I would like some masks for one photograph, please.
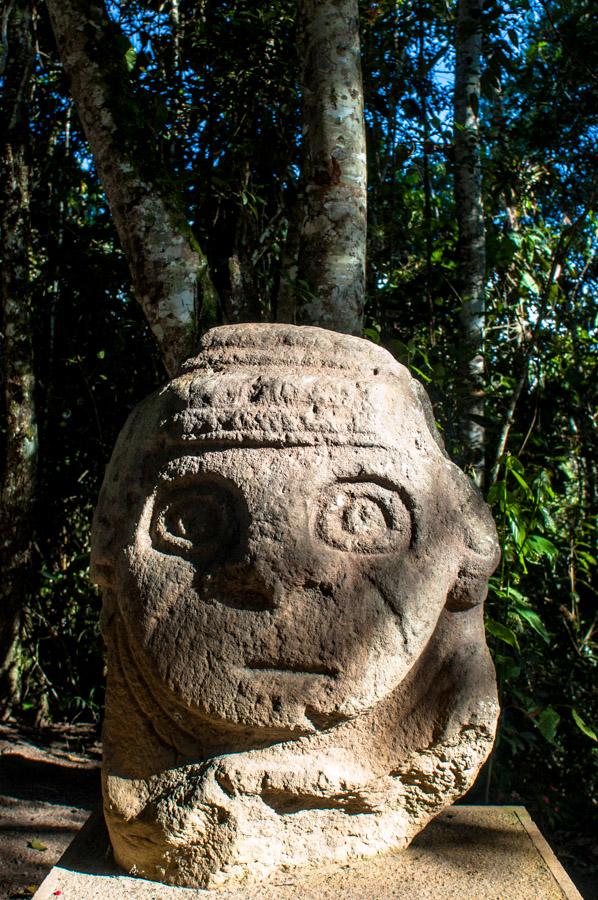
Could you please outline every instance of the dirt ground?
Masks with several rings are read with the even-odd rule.
[[[88,725],[54,725],[39,731],[0,722],[0,900],[14,900],[31,897],[47,873],[58,860],[88,817],[100,805],[100,768],[101,748],[96,731]],[[570,852],[572,841],[563,835],[546,835],[567,871],[585,900],[598,900],[598,886],[595,867],[598,845],[587,846],[589,866],[579,865],[579,853]]]
[[[52,726],[39,731],[0,723],[0,899],[7,900],[30,897],[100,801],[100,768],[101,748],[93,728],[85,725]]]

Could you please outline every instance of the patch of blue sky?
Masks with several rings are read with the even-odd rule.
[[[137,53],[142,51],[153,58],[154,53],[150,37],[163,37],[169,35],[171,31],[171,23],[168,13],[149,9],[137,8],[133,10],[129,4],[124,8],[117,0],[107,0],[106,9],[109,16],[120,28],[126,36]]]

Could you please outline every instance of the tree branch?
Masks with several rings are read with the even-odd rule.
[[[128,44],[109,17],[101,0],[48,0],[48,8],[62,61],[82,124],[97,166],[130,269],[135,293],[151,326],[168,372],[174,375],[182,361],[194,351],[202,322],[212,320],[217,298],[209,274],[207,261],[194,239],[171,176],[163,171],[153,147],[154,137],[147,126],[143,105],[133,91],[126,65],[125,54]]]
[[[531,334],[527,340],[526,348],[521,361],[521,373],[510,401],[498,441],[490,478],[490,485],[495,484],[498,478],[502,457],[505,452],[509,436],[515,417],[515,412],[528,377],[528,370],[532,354],[537,345],[541,329],[544,323],[551,287],[556,279],[559,266],[564,262],[577,231],[583,223],[587,214],[585,209],[576,220],[561,231],[552,257],[549,271],[540,298],[535,324]]]

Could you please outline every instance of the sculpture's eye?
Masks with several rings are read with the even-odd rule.
[[[155,507],[151,529],[152,540],[157,549],[163,552],[203,560],[210,559],[220,550],[229,546],[237,537],[238,529],[232,498],[226,489],[219,485],[209,484],[181,487],[162,497]]]
[[[341,482],[326,489],[321,497],[317,527],[318,535],[327,543],[341,550],[357,553],[386,553],[395,552],[409,545],[412,538],[412,527],[411,514],[397,490],[383,486],[373,481]]]

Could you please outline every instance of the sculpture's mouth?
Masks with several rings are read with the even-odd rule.
[[[231,608],[243,611],[256,612],[268,612],[276,609],[277,607],[275,600],[266,594],[258,591],[243,590],[238,592],[230,591],[222,591],[216,596],[206,593],[204,599],[209,602]]]
[[[273,663],[269,663],[261,660],[251,660],[244,665],[246,669],[257,674],[261,674],[306,677],[317,677],[338,678],[341,673],[339,668],[318,663],[305,663],[301,662],[293,663],[281,660]]]

